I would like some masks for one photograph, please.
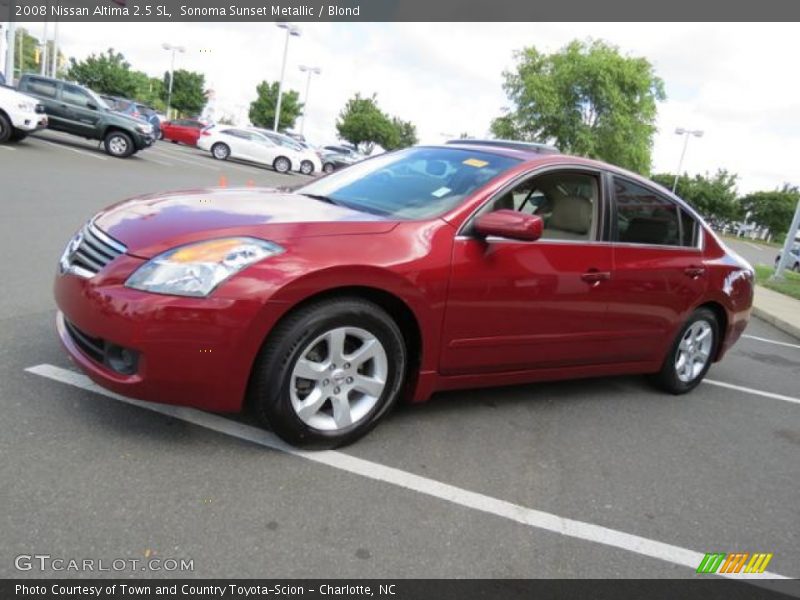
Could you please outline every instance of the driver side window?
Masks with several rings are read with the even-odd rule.
[[[493,200],[489,211],[504,209],[523,212],[541,217],[544,225],[542,239],[588,241],[595,238],[596,224],[598,220],[599,194],[599,180],[593,175],[574,172],[557,172],[542,175],[525,180]]]

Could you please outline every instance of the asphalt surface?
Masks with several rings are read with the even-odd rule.
[[[608,545],[608,537],[593,541],[490,514],[450,499],[341,468],[352,456],[365,460],[366,469],[391,466],[403,477],[415,476],[565,518],[698,552],[774,552],[768,571],[796,578],[800,573],[800,342],[755,319],[746,333],[779,343],[743,338],[723,362],[712,367],[708,379],[784,396],[783,400],[706,383],[687,396],[671,397],[651,389],[642,377],[621,377],[439,394],[425,405],[400,407],[365,439],[318,462],[250,442],[25,371],[36,364],[73,369],[56,339],[51,288],[56,262],[68,238],[96,209],[135,194],[216,185],[222,175],[229,185],[289,185],[302,179],[243,164],[219,163],[197,150],[161,143],[129,160],[106,158],[94,144],[46,132],[13,147],[0,147],[0,241],[4,257],[0,314],[0,577],[77,576],[73,573],[15,570],[14,557],[23,554],[102,559],[155,557],[194,560],[193,577],[486,577],[519,578],[695,577],[694,568]],[[132,574],[159,577],[158,571]]]

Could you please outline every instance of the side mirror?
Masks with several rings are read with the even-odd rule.
[[[88,103],[87,103],[86,107],[91,110],[97,110],[98,108],[99,107],[95,104],[90,102]]]
[[[480,215],[474,225],[474,229],[477,234],[483,237],[493,236],[524,241],[534,241],[539,239],[543,232],[543,222],[541,217],[507,209],[502,209]]]

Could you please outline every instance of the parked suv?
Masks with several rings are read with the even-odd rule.
[[[154,139],[152,126],[148,123],[115,112],[94,92],[77,84],[32,74],[23,74],[18,86],[19,90],[38,99],[44,106],[49,119],[48,128],[90,139],[102,140],[107,153],[116,157],[125,158],[153,144]]]
[[[47,126],[47,117],[44,113],[44,108],[36,99],[18,92],[12,88],[0,84],[0,144],[10,141],[19,141],[23,139],[30,133]]]

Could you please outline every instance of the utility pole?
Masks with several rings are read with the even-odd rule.
[[[800,227],[800,200],[798,200],[791,226],[790,226],[778,264],[771,279],[783,279],[783,272],[791,259],[790,251],[794,244]]]
[[[4,71],[7,86],[13,86],[14,82],[15,44],[16,23],[14,21],[10,21],[5,32],[7,44]]]
[[[47,75],[46,67],[48,60],[48,27],[49,23],[46,19],[44,22],[44,28],[42,44],[42,50],[40,56],[40,74],[44,76]],[[48,11],[49,9],[49,2],[48,4]]]
[[[51,73],[51,77],[56,78],[57,74],[58,63],[59,43],[59,21],[55,19],[54,24],[53,51]]]

